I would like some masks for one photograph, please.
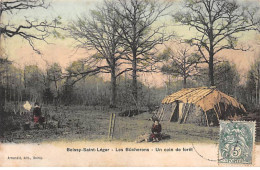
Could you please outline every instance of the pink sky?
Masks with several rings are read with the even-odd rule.
[[[41,50],[42,56],[35,53],[25,40],[18,37],[14,37],[14,38],[4,41],[3,46],[10,60],[14,61],[18,65],[22,67],[25,65],[36,64],[43,69],[46,67],[46,61],[50,64],[56,62],[60,64],[64,68],[77,59],[86,57],[93,52],[86,52],[81,50],[75,53],[74,45],[74,41],[68,38],[64,40],[50,39],[54,44],[49,45],[42,42],[36,42],[37,47]],[[244,34],[241,43],[248,43],[252,46],[251,50],[246,52],[236,51],[226,51],[218,55],[235,63],[239,72],[243,75],[244,77],[255,57],[259,55],[259,40],[259,35],[254,33]],[[68,19],[69,20],[73,18],[73,11],[76,11],[76,16],[82,12],[83,14],[85,10],[93,8],[94,1],[92,0],[54,0],[54,5],[49,11],[51,16],[56,16],[63,15],[64,20]],[[161,74],[148,73],[150,74],[141,74],[140,79],[147,82],[152,86],[163,86],[164,82],[167,78]],[[185,28],[175,28],[175,31],[180,35],[189,35],[193,33],[187,31],[189,30]],[[82,8],[82,4],[84,4],[86,8]],[[64,11],[68,11],[65,15]],[[27,15],[31,15],[29,11]],[[73,5],[71,4],[74,1]]]

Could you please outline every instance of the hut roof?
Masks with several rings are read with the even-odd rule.
[[[240,109],[246,112],[246,111],[243,105],[237,102],[237,100],[216,89],[216,87],[209,87],[211,88],[205,87],[199,87],[197,88],[186,88],[181,90],[166,97],[162,100],[162,104],[166,104],[171,103],[177,101],[181,101],[184,103],[192,103],[200,107],[205,111],[207,111],[214,108],[215,105],[219,103],[223,103],[226,105],[232,105],[232,106]]]

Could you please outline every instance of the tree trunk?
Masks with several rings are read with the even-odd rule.
[[[57,92],[57,96],[54,97],[55,110],[57,111],[58,110],[58,106],[59,92],[56,78],[54,75],[54,80],[56,92]]]
[[[209,64],[208,62],[209,66],[209,76],[210,86],[214,86],[215,85],[214,80],[214,68],[213,57],[213,53],[210,53],[209,60]]]
[[[213,47],[214,42],[213,44],[214,39],[213,34],[214,36],[213,27],[213,23],[212,19],[211,12],[209,12],[209,25],[210,23],[209,30],[209,36],[208,34],[210,44],[209,45],[209,64],[208,62],[209,66],[209,76],[210,86],[215,86],[214,79],[214,45]]]
[[[133,97],[135,104],[137,104],[138,98],[137,83],[137,64],[136,53],[137,52],[133,51],[133,55],[132,68],[133,69],[132,76],[132,91]]]
[[[168,78],[168,86],[167,84],[168,88],[167,91],[167,95],[170,95],[171,93],[171,75],[169,75]]]
[[[0,87],[0,96],[1,94],[0,101],[0,115],[4,110],[5,103],[5,99],[4,94],[5,96],[4,92],[4,88],[1,84]]]
[[[187,78],[188,77],[184,76],[183,81],[183,88],[186,88],[187,86]]]
[[[257,105],[258,101],[258,97],[257,94],[258,96],[257,90],[258,92],[258,80],[256,80],[256,87],[255,100],[255,104]]]
[[[256,90],[258,90],[254,93],[258,94],[258,103],[256,103],[256,105],[260,105],[260,93],[259,88],[260,90],[259,86],[260,82],[259,81],[260,76],[259,63],[257,65],[257,81],[256,79],[258,87]]]
[[[115,68],[111,68],[111,89],[110,104],[110,108],[115,108],[116,106],[116,95],[117,95],[116,91],[117,87],[116,80]]]

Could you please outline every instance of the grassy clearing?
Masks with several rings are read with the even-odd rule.
[[[63,119],[61,128],[54,127],[40,130],[34,129],[26,131],[20,130],[10,133],[6,133],[5,138],[7,142],[10,141],[17,143],[24,143],[31,142],[36,143],[60,140],[71,141],[83,140],[92,141],[108,141],[108,130],[110,115],[112,113],[118,114],[120,110],[105,108],[71,106],[69,107],[60,107],[56,112],[53,107],[48,107],[48,111],[52,118]],[[166,140],[160,142],[216,142],[218,141],[219,127],[202,127],[190,124],[183,124],[168,122],[161,122],[163,130],[163,133],[169,134],[172,138]],[[152,121],[147,121],[152,115],[148,113],[144,113],[133,117],[120,117],[117,115],[113,141],[121,141],[134,142],[140,135],[151,132]],[[4,142],[3,138],[1,142]]]
[[[161,122],[162,126],[162,132],[170,135],[172,137],[169,139],[161,142],[215,142],[218,140],[218,136],[219,132],[218,127],[202,127],[191,124],[182,124],[170,122]],[[150,133],[152,124],[152,122],[147,120],[152,116],[150,114],[146,113],[130,118],[128,117],[122,118],[124,117],[118,117],[117,119],[117,123],[115,133],[115,139],[126,141],[134,141],[139,135],[147,133]]]

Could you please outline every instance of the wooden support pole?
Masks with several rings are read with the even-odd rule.
[[[215,112],[218,119],[219,122],[219,117],[218,113],[215,108],[215,105],[213,108]]]
[[[207,123],[208,128],[209,127],[209,123],[206,111],[204,111]]]
[[[159,120],[159,121],[162,120],[163,120],[164,114],[165,114],[164,109],[163,111]]]
[[[113,116],[112,127],[112,132],[111,137],[113,140],[115,126],[116,114],[114,112]]]
[[[109,128],[108,138],[112,138],[113,140],[114,131],[115,127],[115,123],[116,115],[115,113],[112,113],[110,117]]]
[[[165,103],[162,107],[162,109],[161,114],[160,112],[158,117],[159,121],[163,120],[162,119],[162,116],[164,112],[165,108],[164,110],[165,105]]]
[[[111,134],[111,130],[112,122],[113,114],[110,115],[109,128],[108,137],[109,139]]]
[[[185,115],[183,123],[185,123],[187,118],[187,116],[189,112],[191,105],[191,103],[190,103],[186,112]]]
[[[221,108],[220,109],[220,104],[218,102],[218,108],[220,115],[222,115]]]
[[[174,115],[174,113],[177,107],[179,107],[179,105],[176,101],[175,103],[175,106],[172,107],[172,113],[170,117],[169,122],[171,122],[171,120]],[[177,114],[178,114],[178,113],[177,112]]]

